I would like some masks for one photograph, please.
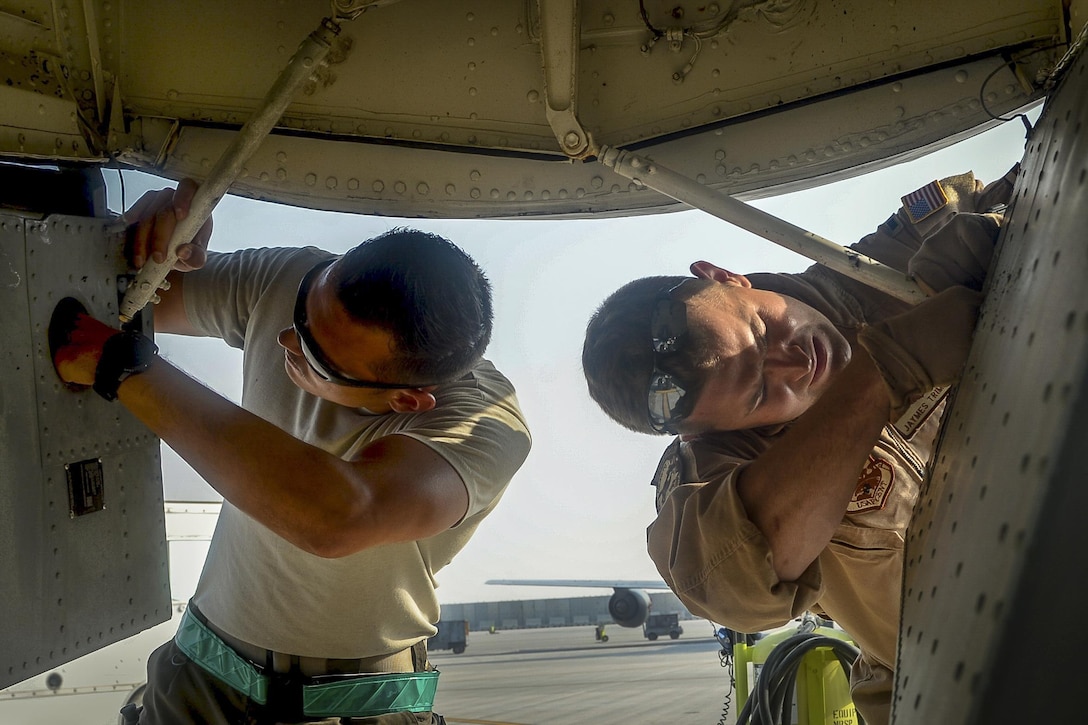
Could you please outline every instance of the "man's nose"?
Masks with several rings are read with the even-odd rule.
[[[795,344],[770,347],[768,350],[764,362],[764,376],[776,377],[786,382],[792,382],[805,378],[811,370],[812,361],[803,348]]]

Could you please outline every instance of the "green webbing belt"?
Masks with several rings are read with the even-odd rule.
[[[177,646],[187,657],[214,676],[259,704],[267,704],[269,678],[258,671],[251,663],[240,656],[186,609],[174,639]]]
[[[399,712],[429,712],[432,708],[438,682],[439,671],[433,670],[428,672],[380,674],[314,685],[303,685],[303,712],[307,715],[326,717],[367,717]]]
[[[322,717],[367,717],[399,712],[424,712],[432,710],[439,671],[366,675],[319,684],[302,685],[303,714]],[[270,678],[234,651],[186,609],[175,639],[176,644],[190,659],[212,675],[259,704],[267,704]]]

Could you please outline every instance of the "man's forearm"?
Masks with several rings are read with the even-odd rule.
[[[737,486],[748,515],[768,540],[772,551],[774,568],[782,581],[795,581],[824,549],[842,518],[857,485],[859,475],[889,416],[889,397],[881,379],[865,352],[858,350],[849,364],[813,406],[794,422],[790,429],[766,452],[742,470]]]
[[[192,466],[224,498],[300,548],[314,551],[316,538],[327,535],[365,506],[366,487],[358,485],[349,463],[305,443],[215,393],[161,359],[156,361],[147,372],[128,378],[118,390],[118,400]]]

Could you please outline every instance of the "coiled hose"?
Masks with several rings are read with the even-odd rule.
[[[783,641],[772,650],[761,670],[753,691],[738,716],[737,725],[790,725],[797,672],[804,654],[820,647],[830,647],[834,652],[848,680],[851,666],[859,654],[859,650],[847,642],[836,638],[805,632],[793,636]],[[864,724],[859,713],[858,722]]]

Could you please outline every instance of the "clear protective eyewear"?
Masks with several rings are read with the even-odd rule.
[[[428,387],[431,383],[391,383],[358,379],[339,372],[320,349],[309,330],[306,304],[310,288],[319,274],[337,259],[333,258],[318,263],[306,273],[299,285],[293,316],[293,327],[306,362],[315,373],[324,380],[348,387],[383,389],[402,389]]]
[[[647,401],[650,425],[656,432],[677,434],[676,425],[687,413],[680,412],[687,391],[672,374],[661,370],[659,356],[676,352],[687,332],[686,303],[672,299],[672,295],[689,280],[685,280],[668,290],[655,304],[651,317],[651,339],[653,355],[653,367],[649,381]]]

